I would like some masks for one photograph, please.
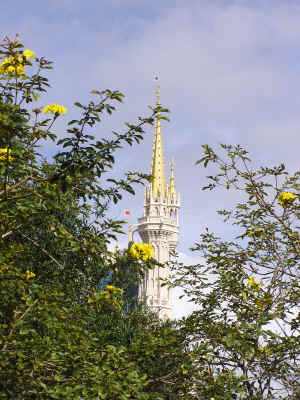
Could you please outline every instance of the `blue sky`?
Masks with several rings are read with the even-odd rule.
[[[13,36],[18,32],[25,46],[55,62],[54,70],[48,74],[52,87],[43,101],[61,103],[68,107],[70,117],[75,113],[72,104],[76,101],[88,102],[90,89],[120,89],[126,96],[124,105],[118,107],[118,113],[93,132],[98,137],[107,136],[112,129],[122,130],[124,121],[135,122],[137,115],[148,115],[147,106],[155,101],[153,73],[158,72],[161,78],[162,103],[171,110],[171,121],[162,128],[166,166],[171,156],[175,156],[175,173],[177,188],[181,192],[182,202],[179,252],[186,254],[205,227],[226,237],[230,236],[231,229],[223,224],[215,210],[232,206],[237,197],[235,192],[204,192],[200,189],[206,182],[206,176],[214,172],[195,166],[195,161],[201,157],[201,145],[205,143],[215,146],[220,142],[242,145],[248,149],[255,165],[272,165],[285,162],[291,171],[299,169],[300,119],[300,2],[295,0],[226,1],[204,0],[166,0],[160,1],[138,0],[49,0],[45,2],[29,0],[28,1],[2,2],[0,6],[1,35]],[[131,169],[149,173],[152,152],[153,130],[148,128],[145,141],[138,146],[120,151],[116,175]],[[137,219],[142,213],[143,192],[139,188],[135,197],[125,196],[123,201],[111,212],[113,216],[122,217],[125,209],[131,209]],[[68,117],[57,125],[57,135],[62,135]]]

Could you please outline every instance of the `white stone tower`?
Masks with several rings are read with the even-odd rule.
[[[178,240],[178,213],[180,205],[180,195],[175,191],[174,172],[174,160],[171,161],[169,184],[165,184],[165,177],[162,139],[161,120],[156,117],[155,126],[155,134],[152,161],[151,173],[153,180],[145,190],[144,201],[144,216],[138,219],[137,230],[143,242],[152,244],[155,253],[154,257],[159,263],[164,264],[164,268],[156,266],[153,270],[149,270],[139,288],[139,297],[146,302],[150,309],[158,313],[159,317],[164,319],[172,317],[172,302],[170,289],[166,286],[162,286],[162,282],[159,278],[167,278],[170,273],[170,269],[166,264],[169,260],[169,252],[177,246]],[[160,87],[158,84],[157,93],[157,106],[160,106]]]

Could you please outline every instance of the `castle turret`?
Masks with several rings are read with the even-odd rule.
[[[163,152],[161,121],[158,114],[155,123],[155,132],[151,171],[152,181],[145,189],[144,202],[144,216],[138,219],[138,224],[137,229],[142,240],[147,243],[151,243],[154,249],[155,258],[162,266],[148,271],[142,283],[139,288],[139,297],[146,302],[150,309],[158,313],[161,318],[171,318],[172,308],[171,289],[166,286],[162,286],[162,279],[168,278],[170,271],[168,264],[170,251],[176,248],[178,241],[178,213],[180,206],[180,198],[175,188],[174,167],[174,160],[171,161],[170,180],[167,186],[165,182],[165,176]],[[156,105],[160,106],[160,87],[158,83],[157,92],[157,100]]]

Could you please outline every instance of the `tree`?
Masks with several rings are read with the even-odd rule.
[[[173,380],[178,375],[183,389],[186,379],[178,362],[183,362],[188,357],[181,334],[180,338],[175,329],[147,316],[144,311],[125,313],[123,305],[124,297],[122,274],[115,274],[113,283],[100,290],[98,285],[99,280],[110,275],[117,265],[125,265],[128,271],[134,271],[132,277],[136,285],[145,268],[151,268],[151,261],[134,260],[126,250],[118,259],[108,250],[108,244],[116,234],[122,232],[122,221],[107,219],[107,210],[120,200],[124,191],[134,194],[133,185],[150,178],[144,174],[128,172],[122,180],[107,178],[107,172],[112,170],[116,162],[115,155],[123,145],[138,143],[143,139],[144,125],[152,124],[156,115],[168,111],[160,107],[152,109],[149,118],[139,118],[138,124],[127,124],[126,133],[113,132],[113,138],[97,140],[87,131],[99,124],[104,113],[111,115],[124,97],[119,91],[92,91],[93,99],[86,105],[75,103],[82,115],[68,123],[67,135],[58,141],[52,130],[56,120],[67,112],[64,106],[56,104],[30,109],[50,85],[43,75],[44,70],[52,68],[52,64],[43,57],[39,58],[30,50],[24,50],[17,37],[13,41],[7,38],[1,43],[0,86],[0,331],[0,399],[36,399],[163,399],[168,398],[169,389],[157,387],[166,370]],[[58,151],[51,161],[47,160],[40,145],[43,140],[52,140],[58,145]],[[176,355],[173,362],[164,361],[166,367],[159,370],[158,366],[162,365],[161,356],[168,352]],[[143,355],[147,355],[152,365],[145,363]],[[156,337],[146,341],[155,333]]]
[[[247,153],[242,147],[221,144],[224,155],[215,152],[209,145],[204,145],[204,156],[197,163],[206,166],[212,163],[219,168],[219,173],[209,177],[209,184],[202,189],[213,190],[220,187],[237,190],[243,198],[232,211],[224,210],[217,211],[225,220],[238,228],[240,234],[232,240],[221,239],[208,230],[200,235],[200,242],[195,244],[192,250],[197,252],[202,256],[203,262],[193,266],[174,265],[173,285],[179,285],[183,287],[186,296],[198,306],[198,310],[182,320],[181,328],[189,338],[193,365],[199,370],[193,377],[193,393],[197,399],[299,399],[300,365],[299,361],[300,341],[300,315],[299,310],[300,288],[299,284],[300,266],[299,262],[300,254],[299,220],[300,214],[299,189],[300,171],[289,176],[283,164],[275,168],[262,167],[257,170],[252,169]]]

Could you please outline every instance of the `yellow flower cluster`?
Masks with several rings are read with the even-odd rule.
[[[10,74],[19,75],[23,75],[25,72],[25,63],[24,58],[27,60],[35,56],[34,52],[28,49],[27,49],[23,51],[22,56],[18,55],[11,56],[4,59],[0,65],[0,74],[3,75],[6,73]]]
[[[134,243],[130,248],[129,253],[131,257],[136,259],[140,259],[144,261],[148,260],[152,258],[154,254],[154,251],[152,245],[147,243]]]
[[[27,49],[25,50],[24,50],[22,54],[23,54],[23,56],[27,59],[33,58],[35,56],[35,52],[31,50]]]
[[[88,298],[88,304],[93,303],[99,300],[103,300],[111,302],[115,296],[115,295],[119,296],[122,292],[122,289],[116,287],[112,285],[107,285],[105,289],[106,290],[102,290],[94,295],[94,297],[92,297]]]
[[[25,277],[26,280],[28,280],[36,276],[34,273],[28,270],[26,270]]]
[[[253,277],[251,278],[247,281],[248,286],[252,288],[257,291],[259,291],[261,286],[263,285],[263,282],[262,281],[258,282],[257,283]]]
[[[25,71],[25,67],[23,63],[23,58],[19,56],[20,57],[8,57],[4,59],[0,65],[0,74],[3,75],[6,73],[18,75],[22,75]]]
[[[287,205],[292,203],[295,200],[296,196],[294,193],[288,192],[282,192],[278,197],[278,201],[281,206],[283,207]]]
[[[62,113],[64,115],[66,114],[67,108],[61,105],[57,104],[51,104],[47,106],[46,105],[43,110],[46,115],[49,112],[53,114],[58,114]]]
[[[118,288],[112,285],[108,285],[107,284],[106,289],[108,292],[113,292],[111,293],[118,291]]]
[[[0,148],[0,161],[6,161],[8,158],[8,161],[11,161],[15,158],[11,156],[11,150],[6,148]]]

